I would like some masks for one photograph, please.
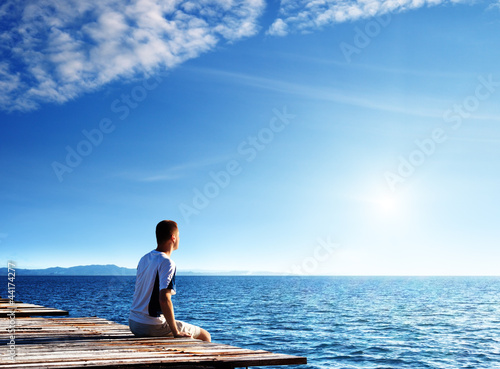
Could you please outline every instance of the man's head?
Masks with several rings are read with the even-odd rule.
[[[178,228],[177,223],[171,220],[163,220],[158,223],[156,227],[156,233],[157,245],[160,246],[172,242],[173,246],[173,250],[176,250],[178,248],[179,240],[179,232]]]

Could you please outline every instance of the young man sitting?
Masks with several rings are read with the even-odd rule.
[[[129,326],[132,333],[137,337],[155,336],[190,337],[210,342],[212,338],[207,331],[199,327],[175,319],[174,310],[171,298],[176,292],[175,281],[176,267],[174,261],[170,259],[172,251],[179,249],[179,232],[176,222],[168,220],[160,221],[156,228],[157,248],[143,256],[138,264],[134,295],[129,317]]]

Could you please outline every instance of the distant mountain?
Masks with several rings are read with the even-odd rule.
[[[110,264],[107,265],[93,265],[77,266],[65,268],[59,267],[54,267],[43,269],[15,269],[16,275],[21,276],[136,276],[136,269],[120,267]],[[178,275],[191,276],[205,275],[220,276],[245,276],[284,275],[279,273],[263,272],[235,271],[217,271],[195,270],[187,270],[185,271],[179,271]],[[7,275],[8,271],[7,268],[0,268],[0,275]]]
[[[110,264],[106,265],[95,265],[77,266],[66,268],[58,267],[54,267],[43,269],[15,269],[16,275],[23,276],[128,276],[136,276],[136,269],[125,268]],[[0,268],[0,274],[7,275],[7,268]]]

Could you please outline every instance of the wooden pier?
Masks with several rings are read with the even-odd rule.
[[[262,350],[251,350],[223,344],[205,342],[190,338],[153,337],[138,338],[133,335],[127,326],[96,317],[73,318],[69,317],[50,318],[32,317],[21,317],[15,316],[15,327],[12,327],[12,318],[0,318],[0,369],[43,368],[47,369],[78,368],[88,367],[93,368],[155,368],[184,369],[190,368],[217,369],[222,368],[229,369],[241,367],[303,364],[307,363],[307,358],[275,353]],[[14,345],[12,345],[12,328],[15,329]],[[10,357],[12,347],[16,357]]]

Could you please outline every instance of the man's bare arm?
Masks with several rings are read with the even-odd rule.
[[[171,289],[162,289],[160,292],[160,304],[162,312],[172,332],[174,337],[192,337],[186,332],[180,332],[177,327],[175,320],[175,316],[174,311],[173,304],[171,300]]]

